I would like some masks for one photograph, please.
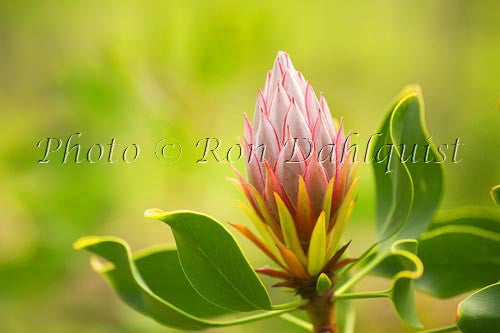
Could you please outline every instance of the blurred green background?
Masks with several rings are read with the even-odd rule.
[[[500,114],[497,106],[500,96],[500,1],[333,1],[315,2],[293,1],[102,1],[0,1],[0,266],[0,330],[4,333],[34,332],[172,332],[127,309],[89,267],[87,255],[71,250],[72,241],[85,234],[115,234],[128,240],[135,249],[162,242],[173,242],[168,227],[143,219],[143,210],[152,207],[201,210],[223,221],[248,223],[233,201],[241,196],[225,179],[232,172],[220,163],[195,164],[202,152],[194,144],[202,137],[219,137],[226,148],[237,142],[242,132],[242,112],[253,113],[257,89],[261,88],[278,50],[286,50],[317,92],[324,91],[336,118],[343,116],[348,129],[361,133],[359,144],[377,129],[389,102],[406,84],[417,83],[423,87],[429,130],[435,143],[453,143],[458,136],[464,145],[460,151],[461,163],[446,163],[447,179],[443,208],[465,205],[489,205],[488,189],[500,181]],[[35,144],[46,137],[66,138],[76,132],[81,132],[82,158],[93,143],[108,144],[112,137],[125,146],[134,143],[141,146],[141,155],[135,163],[61,163],[61,152],[54,154],[49,164],[37,164],[44,151]],[[350,228],[355,253],[369,246],[373,233],[373,182],[370,167],[362,164],[359,200]],[[410,332],[397,319],[388,300],[359,300],[358,332]],[[422,321],[429,327],[450,324],[454,319],[457,300],[439,301],[418,295]],[[179,162],[163,164],[154,157],[155,143],[165,137],[177,139],[184,147]],[[228,332],[294,332],[294,327],[275,319],[224,330]],[[266,260],[238,235],[253,264],[262,264]],[[362,284],[362,289],[379,288],[385,281],[371,277]]]

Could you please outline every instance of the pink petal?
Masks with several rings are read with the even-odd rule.
[[[336,151],[336,166],[339,171],[340,168],[340,164],[342,164],[342,156],[344,148],[345,142],[345,138],[343,130],[343,119],[340,119],[339,129],[336,135],[336,143],[335,141],[336,147],[335,145]]]
[[[310,161],[306,169],[304,179],[306,186],[312,205],[313,212],[314,216],[318,216],[322,210],[322,202],[328,185],[328,181],[325,173],[322,166],[318,162],[314,155]]]
[[[284,140],[284,123],[286,114],[289,108],[291,103],[290,99],[282,86],[279,82],[276,93],[270,108],[270,119],[273,126],[277,130],[278,138],[281,145]]]
[[[295,203],[297,198],[299,181],[299,176],[304,176],[305,166],[304,157],[299,147],[293,147],[294,145],[293,141],[287,141],[287,142],[281,151],[276,166],[276,173],[292,203]]]
[[[278,54],[275,60],[273,67],[266,83],[267,94],[266,95],[266,100],[271,100],[276,90],[275,90],[278,84],[278,82],[282,81],[285,69],[282,63],[283,60],[284,62],[283,56],[278,51]]]
[[[254,149],[260,160],[263,152],[264,159],[270,163],[274,167],[280,150],[279,141],[276,131],[267,116],[262,115],[260,125],[255,136]]]
[[[345,183],[345,167],[350,163],[345,163],[345,161],[341,161],[342,157],[344,142],[345,140],[343,130],[343,121],[342,118],[339,125],[339,129],[337,133],[336,144],[336,162],[335,181],[333,191],[332,200],[332,204],[335,210],[337,208],[340,198],[343,194]]]
[[[289,56],[286,52],[282,51],[278,51],[276,60],[278,60],[282,67],[282,74],[283,74],[285,70],[289,69],[295,71],[296,71],[291,60]]]
[[[250,159],[248,156],[246,162],[247,169],[248,179],[251,184],[256,188],[258,192],[263,193],[265,187],[264,176],[263,177],[262,162],[258,158],[256,153],[252,150]]]
[[[246,113],[244,113],[244,138],[247,143],[251,143],[253,140],[253,129],[251,124]]]
[[[301,72],[297,71],[297,75],[298,79],[297,80],[299,83],[304,92],[305,92],[307,84],[307,82]]]
[[[297,75],[289,70],[284,75],[282,83],[288,95],[294,99],[298,108],[307,120],[306,114],[305,103],[305,97],[302,89],[299,84],[295,77]]]
[[[302,151],[308,156],[311,154],[312,136],[311,132],[303,115],[297,108],[293,99],[285,119],[285,127],[288,133],[288,139],[297,139]]]
[[[263,91],[263,95],[265,96],[265,99],[267,99],[269,94],[270,88],[271,90],[271,82],[272,70],[267,71],[266,80]]]
[[[311,126],[315,124],[319,113],[320,106],[318,100],[314,91],[310,83],[308,81],[306,86],[305,93],[305,104],[306,112],[309,122]]]
[[[261,123],[261,119],[263,114],[265,114],[264,108],[262,107],[263,105],[259,103],[259,98],[258,98],[254,115],[253,128],[254,129],[253,134],[253,138],[255,138],[256,130],[260,127]]]
[[[316,121],[315,121],[312,133],[312,139],[317,150],[321,149],[324,145],[331,144],[336,143],[332,141],[331,136],[328,130],[327,126],[321,117],[317,117]]]
[[[335,142],[333,142],[326,126],[324,122],[321,117],[318,117],[313,130],[313,140],[315,147],[316,156],[315,156],[324,169],[328,179],[334,176],[335,170],[335,165],[336,147]]]
[[[321,94],[320,101],[320,113],[323,117],[323,120],[326,125],[328,129],[329,133],[331,133],[332,139],[333,141],[335,138],[335,134],[336,132],[331,113],[325,98],[323,94]]]
[[[261,110],[266,114],[268,114],[268,108],[266,104],[266,100],[264,98],[263,94],[261,90],[259,90],[258,93],[255,109],[256,114],[259,110]]]

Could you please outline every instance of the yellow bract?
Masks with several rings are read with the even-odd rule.
[[[301,263],[305,266],[307,265],[307,259],[299,239],[295,225],[294,220],[288,209],[278,194],[274,193],[274,196],[276,201],[280,222],[285,244],[289,249],[293,251]]]
[[[322,269],[325,264],[326,252],[326,229],[325,214],[326,213],[322,212],[319,217],[314,228],[309,246],[308,257],[308,272],[311,276],[315,276],[320,273]]]

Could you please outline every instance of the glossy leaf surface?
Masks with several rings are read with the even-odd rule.
[[[449,298],[471,290],[483,287],[496,281],[500,278],[500,234],[472,226],[456,226],[450,225],[433,230],[423,235],[421,239],[419,255],[425,266],[425,272],[422,278],[417,283],[418,288],[424,292],[440,298]]]
[[[380,130],[381,135],[374,142],[374,158],[373,167],[376,181],[377,201],[377,228],[380,241],[393,237],[394,239],[417,238],[422,232],[426,230],[435,212],[439,205],[442,194],[443,173],[439,158],[433,145],[428,142],[428,136],[424,121],[423,101],[418,87],[408,87],[399,96],[391,106]]]
[[[423,292],[439,298],[449,298],[476,289],[481,288],[498,280],[500,276],[500,212],[493,210],[476,208],[478,209],[464,209],[440,213],[427,232],[422,235],[419,240],[419,250],[418,255],[424,265],[424,274],[416,283],[416,288]],[[374,273],[390,278],[403,268],[400,262],[393,257],[388,257],[375,269]]]
[[[463,333],[496,333],[500,332],[500,283],[496,283],[485,288],[473,294],[460,303],[458,308],[457,325]]]
[[[139,256],[134,262],[127,244],[123,241],[114,237],[85,237],[75,243],[75,249],[88,251],[108,261],[106,265],[96,259],[92,260],[92,268],[104,277],[124,302],[139,312],[152,318],[164,325],[181,329],[198,330],[217,325],[201,318],[227,313],[228,311],[208,302],[199,295],[190,285],[182,272],[175,250],[154,251],[149,254]]]
[[[390,296],[393,302],[395,308],[400,318],[408,325],[415,328],[424,328],[418,317],[415,305],[414,294],[414,280],[420,278],[423,272],[423,266],[420,260],[416,255],[418,247],[418,242],[414,240],[400,240],[393,244],[391,248],[391,253],[393,257],[397,258],[403,269],[396,273],[393,279],[392,289],[390,292]]]
[[[165,212],[155,209],[146,211],[145,216],[163,221],[171,227],[174,235],[181,264],[187,278],[199,294],[216,305],[235,311],[251,311],[261,309],[271,309],[271,302],[268,294],[262,282],[256,274],[232,234],[221,224],[209,216],[189,211]]]

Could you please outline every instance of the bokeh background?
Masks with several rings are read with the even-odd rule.
[[[500,182],[500,114],[497,107],[500,96],[500,1],[323,1],[266,1],[238,2],[218,0],[208,1],[57,1],[0,1],[0,330],[4,333],[41,332],[172,332],[129,310],[115,297],[102,279],[90,269],[87,255],[72,250],[72,241],[85,234],[117,235],[128,240],[135,250],[156,243],[173,242],[168,227],[143,219],[143,210],[152,207],[199,210],[224,221],[249,223],[233,202],[241,196],[225,179],[232,172],[221,163],[195,164],[202,152],[194,144],[202,137],[219,137],[226,148],[237,142],[242,132],[242,112],[253,113],[257,89],[262,86],[278,50],[286,50],[317,92],[324,91],[336,118],[343,116],[348,129],[361,133],[359,144],[376,131],[389,102],[407,83],[421,84],[426,104],[428,127],[434,143],[453,143],[456,138],[461,138],[460,163],[448,163],[444,209],[465,205],[489,205],[488,188]],[[136,163],[61,163],[62,152],[54,153],[49,164],[37,164],[44,150],[35,146],[41,138],[56,137],[64,141],[74,132],[80,132],[81,158],[93,143],[108,144],[113,137],[122,145],[138,144],[142,152]],[[368,246],[373,238],[374,195],[370,165],[362,165],[359,201],[349,229],[355,254]],[[359,301],[358,332],[409,332],[396,317],[389,302],[384,300]],[[457,299],[438,301],[418,294],[420,317],[428,327],[451,324],[454,319]],[[182,157],[174,164],[163,163],[154,158],[155,143],[163,137],[174,138],[184,145]],[[276,319],[225,330],[229,332],[296,332],[291,325]],[[266,260],[244,240],[239,237],[252,262],[261,265]],[[387,282],[369,277],[360,289],[378,289]]]

